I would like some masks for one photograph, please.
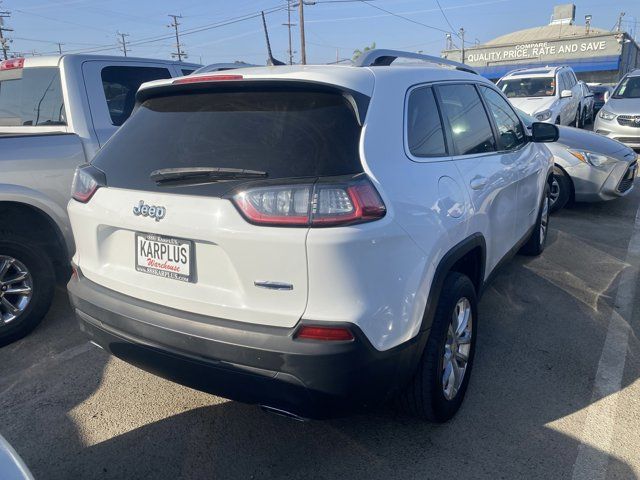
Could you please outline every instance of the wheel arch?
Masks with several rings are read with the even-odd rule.
[[[44,211],[32,205],[16,201],[0,201],[0,232],[11,232],[33,240],[35,244],[42,246],[52,258],[58,280],[64,281],[70,270],[67,245],[63,233],[53,218]]]
[[[475,233],[464,239],[449,250],[441,259],[436,268],[429,292],[420,331],[430,330],[445,279],[450,272],[458,272],[467,275],[471,280],[479,297],[482,292],[484,283],[486,263],[486,242],[484,236],[480,233]]]
[[[563,167],[556,162],[553,167],[549,175],[548,182],[552,181],[554,173],[554,169],[557,168],[562,171],[569,182],[570,188],[570,196],[569,201],[575,201],[575,188],[573,180],[564,167]]]

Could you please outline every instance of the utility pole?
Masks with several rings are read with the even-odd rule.
[[[463,65],[465,62],[465,42],[464,38],[465,32],[464,28],[460,27],[459,34],[461,42],[461,58]]]
[[[64,45],[64,44],[60,42],[56,42],[58,46],[59,53],[61,56],[63,52],[62,49],[62,45]]]
[[[126,39],[126,37],[130,36],[129,34],[123,33],[118,32],[117,34],[120,38],[118,39],[118,43],[119,43],[123,51],[125,57],[127,57],[128,50],[127,49],[127,44],[129,43]]]
[[[616,26],[616,32],[620,32],[622,28],[622,24],[623,18],[624,17],[626,13],[624,12],[620,12]]]
[[[301,60],[301,64],[306,66],[306,50],[304,24],[304,0],[299,0],[299,18],[300,26]]]
[[[287,22],[282,25],[288,26],[288,44],[289,64],[292,65],[293,63],[293,59],[292,38],[292,32],[291,27],[297,25],[292,23],[291,22],[291,14],[292,2],[291,0],[287,0]]]
[[[180,24],[177,20],[183,18],[182,15],[177,15],[171,14],[167,16],[172,17],[172,23],[168,26],[169,28],[173,27],[175,29],[176,45],[176,52],[171,53],[171,56],[178,59],[178,61],[182,61],[183,57],[186,58],[188,57],[187,53],[182,50],[182,45],[180,44],[178,27]]]
[[[10,40],[4,37],[4,32],[10,32],[14,30],[4,26],[4,19],[10,17],[11,13],[8,11],[0,11],[0,47],[3,52],[4,61],[8,59],[8,54],[9,46],[8,44]]]

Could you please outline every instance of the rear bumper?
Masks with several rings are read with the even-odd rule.
[[[69,295],[82,329],[91,340],[125,361],[157,375],[190,387],[241,402],[264,405],[308,418],[324,418],[344,414],[356,409],[383,403],[410,380],[421,354],[428,331],[395,348],[382,352],[375,349],[356,326],[349,324],[356,339],[349,342],[323,342],[292,339],[296,329],[250,325],[183,312],[136,299],[102,287],[81,276],[72,278],[68,285]]]

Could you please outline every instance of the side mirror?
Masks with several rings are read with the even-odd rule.
[[[608,89],[607,91],[605,91],[603,98],[605,103],[610,99],[611,93]]]
[[[573,95],[572,91],[570,90],[562,90],[560,96],[560,98],[571,98]]]
[[[542,122],[534,122],[531,129],[532,137],[533,142],[540,143],[549,143],[556,142],[559,137],[559,128],[555,125]]]

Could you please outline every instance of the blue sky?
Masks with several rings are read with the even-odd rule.
[[[181,37],[191,61],[209,63],[242,60],[253,63],[264,63],[266,56],[261,20],[257,17],[214,28],[209,27],[255,14],[261,10],[273,10],[286,4],[284,0],[110,0],[3,0],[1,9],[13,12],[4,25],[13,29],[7,36],[13,39],[12,50],[20,52],[56,52],[58,47],[55,42],[62,42],[65,52],[99,48],[103,54],[121,54],[116,45],[116,32],[129,33],[131,55],[168,59],[175,39],[161,37],[170,35],[168,14],[183,14],[181,30],[201,30]],[[378,47],[403,49],[438,54],[445,44],[444,31],[452,30],[435,0],[373,0],[367,3],[360,1],[315,0],[317,4],[305,7],[307,42],[307,58],[309,63],[324,63],[351,56],[354,50],[375,41]],[[456,29],[465,27],[467,41],[482,42],[515,30],[547,24],[554,5],[562,2],[549,0],[439,0],[449,23]],[[624,27],[632,30],[636,17],[640,31],[640,0],[577,0],[577,23],[583,24],[585,14],[593,15],[592,26],[611,30],[620,11],[626,11]],[[286,9],[267,14],[274,55],[283,61],[287,59],[287,28],[282,25],[287,19]],[[294,50],[299,50],[299,28],[293,27]],[[416,23],[390,15],[381,9],[407,17]],[[292,23],[298,23],[297,12],[293,12]]]

